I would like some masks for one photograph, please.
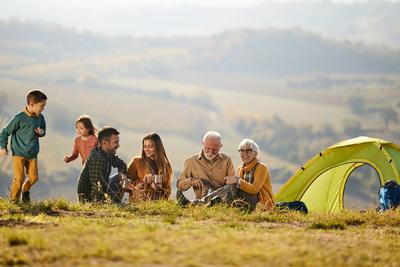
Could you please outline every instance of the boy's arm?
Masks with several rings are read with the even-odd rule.
[[[43,133],[42,137],[46,135],[46,123],[43,115],[42,117],[42,121],[41,126],[40,126],[43,131]]]
[[[1,150],[0,155],[5,155],[8,153],[7,149],[8,141],[8,137],[14,133],[18,128],[19,123],[15,116],[7,123],[7,124],[2,130],[0,133],[0,152]]]
[[[44,137],[46,134],[46,125],[44,117],[41,113],[40,115],[40,124],[38,128],[36,129],[35,130],[36,133],[38,137]]]

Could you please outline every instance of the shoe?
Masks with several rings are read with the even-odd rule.
[[[23,192],[22,195],[22,203],[28,204],[29,202],[30,204],[30,193],[28,190],[27,192]]]
[[[187,207],[190,203],[190,201],[186,198],[182,192],[183,191],[177,190],[176,195],[176,199],[178,203],[181,207]]]
[[[205,202],[201,199],[196,199],[190,204],[193,206],[201,206],[205,205]]]
[[[212,207],[213,206],[217,204],[219,204],[223,202],[222,198],[220,196],[216,196],[212,198],[209,203],[208,206]]]

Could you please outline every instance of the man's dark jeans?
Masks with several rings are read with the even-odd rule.
[[[110,177],[107,189],[107,193],[110,197],[111,201],[114,203],[120,204],[122,200],[124,193],[123,189],[119,182],[119,178],[118,174],[116,174]]]
[[[259,201],[258,194],[253,195],[246,192],[242,190],[237,188],[236,185],[229,184],[215,190],[210,193],[199,200],[192,201],[195,204],[203,204],[211,206],[218,203],[225,203],[229,205],[233,205],[238,207],[247,209],[251,211],[254,211]],[[187,203],[183,203],[188,201],[183,195],[177,192],[177,198],[178,202],[182,203],[185,207]]]

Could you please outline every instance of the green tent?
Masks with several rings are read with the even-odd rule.
[[[346,140],[329,147],[312,158],[293,175],[282,187],[276,195],[276,202],[302,200],[307,206],[309,211],[326,212],[334,212],[343,210],[343,200],[344,192],[347,180],[352,171],[365,164],[369,164],[379,175],[381,186],[387,181],[393,179],[400,181],[400,146],[384,140],[361,136],[357,138]]]

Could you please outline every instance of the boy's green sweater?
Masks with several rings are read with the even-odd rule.
[[[44,133],[41,137],[45,135],[46,127],[44,116],[41,113],[38,117],[34,114],[28,112],[25,107],[25,110],[15,115],[8,123],[3,129],[0,134],[0,149],[7,148],[8,138],[11,134],[11,150],[13,156],[19,156],[24,157],[29,159],[36,158],[39,152],[39,143],[38,136],[35,131],[36,127],[40,127]]]

